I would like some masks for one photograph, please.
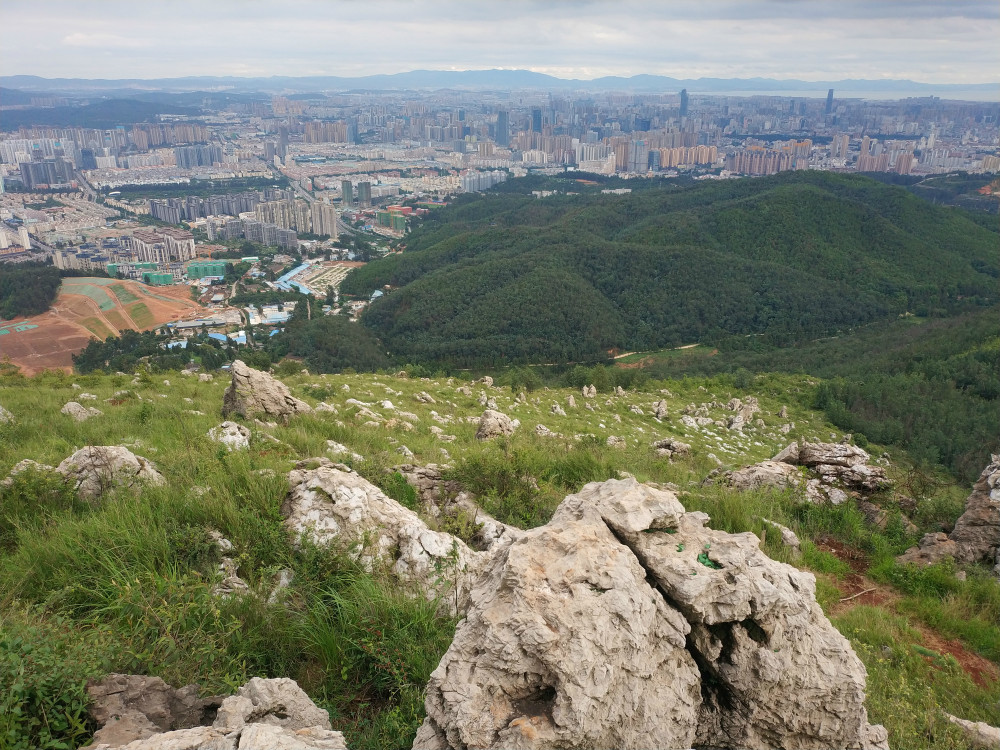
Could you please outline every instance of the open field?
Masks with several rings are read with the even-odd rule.
[[[46,369],[69,369],[72,365],[72,355],[83,349],[92,337],[105,338],[126,329],[147,330],[183,316],[199,308],[192,300],[187,286],[163,287],[152,288],[137,282],[99,278],[81,277],[64,279],[52,308],[42,315],[5,324],[8,333],[0,336],[0,358],[7,357],[26,374],[30,375]]]

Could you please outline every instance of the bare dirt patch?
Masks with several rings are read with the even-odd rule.
[[[920,632],[922,642],[925,647],[940,654],[952,656],[977,685],[983,688],[989,688],[990,684],[1000,679],[1000,668],[995,664],[984,657],[967,649],[961,642],[944,638],[935,632],[924,626],[916,625],[916,629]],[[934,660],[929,660],[932,665]]]

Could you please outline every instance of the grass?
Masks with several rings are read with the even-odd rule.
[[[139,302],[128,308],[129,315],[132,319],[136,326],[142,329],[148,328],[154,325],[155,319],[151,312],[145,303]]]
[[[123,284],[113,284],[109,287],[115,296],[122,305],[138,301],[139,298],[134,294]]]
[[[80,320],[80,323],[89,331],[102,340],[113,335],[112,333],[102,321],[95,317],[87,317]]]
[[[0,425],[0,477],[24,457],[55,465],[83,445],[125,445],[156,463],[168,485],[112,494],[95,503],[80,503],[43,475],[23,474],[0,496],[0,708],[22,673],[32,691],[24,715],[39,718],[59,705],[71,719],[44,736],[41,723],[13,725],[0,709],[0,729],[12,729],[24,747],[56,748],[59,737],[72,745],[92,730],[80,713],[81,687],[87,677],[113,670],[155,674],[176,685],[198,682],[207,692],[230,692],[251,676],[291,676],[325,709],[353,748],[407,748],[423,716],[423,686],[450,642],[456,622],[438,615],[434,603],[406,596],[385,571],[362,570],[339,550],[292,546],[280,514],[288,470],[297,459],[324,455],[328,439],[345,444],[363,460],[338,457],[407,507],[420,511],[418,497],[393,468],[401,463],[444,464],[446,476],[461,481],[495,517],[525,528],[545,523],[563,497],[589,483],[629,473],[641,480],[675,484],[685,508],[709,513],[714,528],[767,536],[762,546],[770,556],[816,573],[818,599],[868,667],[870,716],[889,727],[893,748],[958,748],[960,740],[939,711],[1000,724],[996,683],[978,687],[945,655],[924,654],[918,626],[956,640],[994,662],[1000,662],[1000,587],[985,573],[972,568],[961,582],[950,568],[909,569],[896,565],[893,557],[917,539],[896,522],[874,530],[850,503],[834,507],[803,505],[792,491],[736,492],[702,480],[717,466],[734,467],[768,458],[793,439],[829,440],[834,429],[810,408],[814,381],[798,376],[758,376],[750,391],[735,387],[732,376],[651,383],[620,398],[601,392],[589,411],[577,391],[541,388],[517,404],[517,392],[442,378],[400,378],[388,375],[290,376],[284,379],[298,398],[335,405],[337,411],[308,414],[270,429],[248,424],[254,433],[250,451],[230,453],[205,437],[221,421],[222,379],[205,383],[173,373],[130,376],[47,373],[32,379],[0,376],[0,403],[15,415],[14,423]],[[921,500],[913,519],[923,532],[954,521],[967,491],[939,476],[918,476],[904,454],[893,452],[891,472],[905,492]],[[723,418],[729,397],[757,394],[765,424],[738,435],[716,425],[688,428],[678,418],[685,405],[705,403],[712,418]],[[855,572],[824,540],[858,552],[872,579],[898,593],[894,605],[844,607],[839,586]],[[232,541],[239,573],[256,595],[222,601],[211,594],[220,553],[207,539],[213,529]],[[522,424],[509,439],[481,443],[474,439],[481,392]],[[58,413],[62,404],[90,392],[105,415],[80,423]],[[692,455],[671,461],[659,458],[649,444],[669,435],[692,445]],[[786,549],[764,518],[788,525],[803,539],[801,557]],[[366,427],[350,397],[396,422],[396,428]],[[295,576],[282,604],[265,603],[278,573],[288,568]],[[661,424],[651,417],[651,403],[666,398],[671,416]],[[795,428],[783,434],[775,414],[784,405]],[[124,388],[135,395],[113,405],[105,400]],[[42,651],[38,659],[21,651],[27,638]],[[536,436],[535,424],[544,424],[562,438]],[[625,447],[608,447],[609,434],[625,438]],[[445,443],[430,429],[437,426],[456,440]],[[434,396],[434,405],[415,400],[422,390]],[[882,504],[896,514],[895,497],[886,496]],[[551,413],[556,402],[567,415]]]

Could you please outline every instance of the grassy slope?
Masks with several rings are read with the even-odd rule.
[[[891,558],[913,541],[896,521],[883,533],[868,529],[856,509],[801,506],[788,494],[760,492],[740,495],[700,482],[715,465],[710,452],[732,467],[769,457],[793,438],[828,439],[835,430],[810,408],[816,382],[800,375],[758,377],[750,392],[760,399],[766,426],[739,437],[714,426],[698,431],[683,428],[678,417],[682,406],[743,396],[728,376],[661,382],[619,398],[600,393],[593,412],[567,405],[568,390],[538,390],[516,408],[509,388],[489,390],[501,409],[520,419],[523,426],[509,443],[481,445],[474,440],[475,425],[458,418],[481,414],[476,384],[471,398],[455,392],[461,381],[413,380],[382,375],[294,376],[286,380],[298,397],[338,404],[339,414],[317,413],[269,430],[283,445],[260,438],[247,453],[230,454],[203,437],[218,421],[224,382],[203,383],[172,373],[133,384],[128,376],[43,376],[30,382],[6,377],[0,384],[0,403],[17,417],[14,425],[0,425],[0,475],[25,456],[54,465],[85,444],[126,444],[157,463],[169,484],[134,495],[118,493],[93,506],[75,502],[56,487],[30,476],[5,492],[0,508],[0,663],[0,732],[19,721],[3,702],[45,706],[47,718],[25,746],[46,746],[45,729],[82,744],[90,728],[82,717],[82,680],[112,670],[155,673],[176,684],[197,682],[209,691],[229,691],[252,675],[291,676],[326,708],[353,748],[406,747],[422,715],[422,687],[449,642],[454,623],[437,617],[429,607],[407,597],[383,576],[365,574],[337,553],[292,549],[282,530],[279,510],[292,460],[323,454],[326,439],[339,441],[366,457],[354,467],[402,501],[413,500],[384,470],[405,460],[395,450],[404,443],[420,463],[441,462],[447,450],[459,475],[478,491],[487,510],[523,526],[544,523],[560,499],[583,484],[629,470],[641,480],[677,483],[687,508],[707,510],[717,528],[764,533],[763,516],[789,524],[806,540],[802,559],[792,560],[772,533],[764,543],[769,554],[818,573],[820,601],[869,667],[869,712],[890,728],[893,747],[960,748],[957,733],[944,724],[938,710],[1000,724],[1000,684],[995,679],[1000,658],[1000,589],[979,570],[960,583],[944,569],[917,573],[897,568]],[[234,542],[241,577],[266,594],[279,568],[293,568],[296,577],[287,606],[268,606],[255,598],[221,603],[209,595],[218,554],[206,540],[207,529],[217,529]],[[922,500],[914,520],[925,530],[955,520],[967,490],[914,470],[904,454],[893,452],[891,472],[905,492]],[[348,397],[378,404],[384,399],[418,416],[412,432],[357,427]],[[57,412],[62,404],[79,396],[71,382],[98,396],[104,416],[79,424]],[[648,443],[672,435],[695,446],[692,457],[671,463],[656,458]],[[443,428],[457,440],[443,444],[431,431],[431,409],[456,419]],[[664,388],[672,418],[659,425],[649,414]],[[979,685],[945,651],[986,669]],[[796,428],[784,436],[774,415],[783,404]],[[532,431],[539,422],[571,439],[538,439]],[[121,388],[142,396],[113,405],[103,401]],[[871,585],[886,595],[838,601]],[[603,445],[611,434],[627,438],[624,450]],[[438,403],[424,406],[413,396],[427,390]],[[526,473],[538,478],[537,491],[520,479]],[[568,416],[551,415],[551,404],[561,403]],[[18,683],[12,675],[24,667],[27,677]],[[28,687],[41,684],[41,694],[28,695]]]

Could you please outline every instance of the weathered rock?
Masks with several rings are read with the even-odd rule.
[[[585,398],[596,398],[597,394],[596,387],[592,385],[586,385],[582,387],[582,396]]]
[[[973,722],[945,713],[948,720],[962,730],[969,744],[971,750],[997,750],[1000,746],[1000,728],[989,725],[984,722]]]
[[[331,730],[328,713],[315,705],[294,681],[282,678],[274,679],[253,678],[233,696],[213,700],[212,713],[219,708],[212,726],[194,726],[150,735],[127,744],[110,743],[98,733],[97,740],[105,743],[92,746],[96,750],[347,750],[342,734]],[[197,698],[197,686],[181,689],[187,691],[193,688]],[[202,720],[211,722],[211,716],[205,715]]]
[[[286,529],[297,539],[304,537],[319,545],[338,544],[370,570],[380,565],[390,568],[401,581],[412,584],[430,599],[441,598],[442,606],[451,611],[464,611],[472,583],[484,563],[483,555],[470,549],[463,542],[448,534],[431,530],[416,514],[388,497],[376,487],[355,473],[325,466],[314,469],[297,469],[289,473],[290,491],[282,507]]]
[[[72,401],[67,403],[61,408],[60,412],[65,415],[70,416],[77,422],[82,422],[96,416],[100,416],[104,413],[93,407],[85,407],[76,401]]]
[[[961,563],[988,562],[992,564],[1000,551],[1000,456],[993,455],[990,464],[985,468],[966,501],[964,513],[957,521],[949,538],[958,545],[957,560]]]
[[[476,381],[482,383],[487,387],[493,387],[494,381],[492,377],[488,376],[483,376],[480,380]]]
[[[223,416],[238,415],[246,419],[269,417],[287,422],[290,417],[313,411],[308,404],[292,396],[288,388],[282,383],[268,374],[249,367],[240,360],[236,360],[231,366],[231,382],[224,393],[222,410]]]
[[[611,435],[606,438],[606,446],[611,447],[622,448],[626,446],[626,440],[619,436]]]
[[[88,393],[80,393],[77,397],[78,401],[93,400],[97,400],[98,397],[94,394]]]
[[[424,391],[423,391],[416,394],[414,398],[420,403],[429,404],[435,404],[436,401],[431,395]]]
[[[566,416],[566,413],[562,407],[557,403],[553,403],[550,409],[550,413],[554,415],[561,416]]]
[[[84,499],[96,499],[113,487],[125,487],[135,489],[144,484],[163,485],[165,481],[152,462],[145,458],[134,454],[123,446],[86,446],[61,462],[55,470],[65,477],[66,481],[73,484],[78,496]]]
[[[576,404],[575,397],[571,394],[567,396],[567,406],[571,408],[576,408]]]
[[[326,440],[326,452],[334,456],[345,456],[350,458],[355,461],[363,461],[364,457],[344,445],[332,440]]]
[[[456,388],[456,392],[468,397],[472,397],[472,391],[470,387],[466,386],[461,386]]]
[[[508,416],[499,411],[486,409],[479,419],[479,426],[476,435],[476,440],[487,440],[502,436],[507,436],[512,435],[519,424],[518,420],[513,420]]]
[[[772,461],[808,467],[821,481],[825,494],[832,494],[829,499],[836,504],[847,500],[847,496],[838,486],[865,495],[887,488],[891,482],[882,467],[869,465],[870,455],[859,447],[841,443],[791,443],[774,457]]]
[[[620,386],[615,386],[614,393],[617,396],[625,396],[626,394],[625,390]]]
[[[211,374],[205,373],[198,373],[198,380],[201,382],[211,382],[215,379]]]
[[[668,409],[666,400],[661,399],[653,404],[654,416],[656,419],[661,420],[667,419],[668,415]]]
[[[227,598],[237,594],[244,594],[250,590],[249,586],[238,574],[238,567],[234,560],[228,557],[223,557],[218,568],[222,579],[212,588],[213,595],[222,598]]]
[[[800,550],[801,543],[796,534],[790,529],[783,525],[765,518],[761,518],[763,522],[776,529],[780,532],[782,543],[786,546],[796,551]]]
[[[643,411],[638,405],[632,404],[634,405],[630,405],[629,410],[632,413],[641,416],[645,415]]]
[[[963,564],[985,562],[991,565],[1000,563],[1000,456],[992,455],[990,464],[982,472],[966,501],[965,510],[956,523],[950,535],[939,533],[924,535],[918,547],[909,549],[896,559],[903,563],[932,564],[950,557]]]
[[[796,467],[786,463],[774,461],[765,461],[737,470],[727,472],[725,476],[726,483],[735,489],[742,491],[757,489],[761,487],[788,488],[800,488],[803,483],[803,478]]]
[[[125,745],[135,740],[144,739],[158,733],[194,727],[209,722],[222,701],[222,697],[200,699],[197,684],[175,689],[159,678],[139,675],[111,674],[101,680],[88,682],[87,689],[90,700],[89,712],[92,718],[101,728],[94,736],[95,744]]]
[[[535,434],[540,437],[553,438],[558,438],[562,435],[551,430],[543,424],[538,424],[535,428]]]
[[[226,421],[215,427],[211,428],[207,434],[208,438],[213,441],[225,445],[227,449],[231,451],[238,450],[244,450],[249,448],[251,433],[249,429],[235,422],[230,421]]]
[[[0,424],[8,424],[13,422],[14,420],[13,414],[2,406],[0,406]]]
[[[859,447],[841,443],[804,443],[798,448],[798,464],[810,467],[825,466],[853,467],[869,463],[870,458],[869,454]]]
[[[6,478],[0,482],[0,486],[5,487],[9,487],[13,485],[14,480],[17,475],[27,471],[32,471],[42,473],[52,472],[56,469],[49,465],[40,463],[32,459],[23,459],[16,464],[11,470]]]
[[[691,748],[886,748],[885,729],[869,726],[864,706],[865,668],[815,603],[815,577],[765,557],[752,534],[733,535],[704,528],[705,513],[686,513],[674,495],[624,479],[590,484],[562,502],[548,525],[531,531],[495,556],[472,591],[470,609],[427,687],[427,717],[413,748]]]
[[[777,415],[780,419],[788,419],[788,412],[787,407],[783,405],[780,409]]]
[[[692,448],[690,444],[685,443],[673,438],[666,438],[652,442],[652,447],[659,451],[668,451],[671,456],[676,455],[680,456],[690,454]]]

